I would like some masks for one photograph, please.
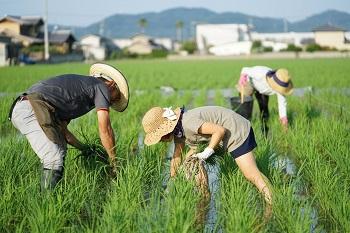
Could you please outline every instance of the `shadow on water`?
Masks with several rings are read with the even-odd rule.
[[[219,191],[220,186],[220,182],[219,177],[220,169],[218,165],[216,164],[212,165],[206,164],[205,167],[207,171],[208,175],[208,179],[210,196],[210,200],[206,217],[204,232],[221,232],[221,230],[216,231],[215,226],[216,228],[217,220],[218,220],[217,215],[217,206],[216,202],[217,202],[216,198]]]
[[[293,185],[294,194],[294,198],[296,201],[300,200],[304,200],[308,198],[307,185],[298,175],[298,169],[296,165],[291,156],[287,154],[281,155],[276,154],[278,153],[273,153],[270,157],[270,165],[272,168],[277,170],[294,180]],[[318,218],[319,220],[317,209],[313,206],[311,212],[309,216],[305,216],[305,218],[310,218],[311,220],[310,231],[308,232],[312,233],[316,232],[318,224]],[[305,215],[305,209],[301,208],[300,211],[302,215]]]

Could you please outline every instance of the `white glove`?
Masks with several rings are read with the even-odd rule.
[[[206,159],[211,156],[214,152],[215,151],[211,148],[207,147],[208,148],[205,148],[203,152],[192,155],[192,157],[193,157],[205,160]]]

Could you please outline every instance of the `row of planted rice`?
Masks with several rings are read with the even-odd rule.
[[[116,178],[108,177],[108,167],[99,158],[82,156],[78,150],[69,147],[65,164],[65,174],[54,194],[43,194],[40,190],[40,162],[23,136],[18,133],[7,119],[8,110],[13,98],[38,80],[64,73],[87,74],[89,65],[81,64],[47,65],[27,67],[4,68],[0,70],[0,110],[1,131],[0,164],[0,208],[2,212],[0,223],[0,232],[59,232],[63,231],[82,232],[249,232],[349,232],[349,198],[350,177],[348,160],[350,144],[349,135],[349,115],[350,61],[346,59],[326,60],[206,61],[177,62],[159,61],[124,61],[111,63],[123,71],[128,78],[131,94],[129,108],[123,113],[111,113],[112,125],[116,135],[118,172]],[[230,104],[222,90],[230,88],[235,96],[234,87],[242,66],[262,64],[274,67],[285,67],[290,70],[296,88],[312,86],[314,91],[288,97],[290,126],[287,132],[282,131],[277,119],[276,99],[271,99],[270,133],[266,139],[261,132],[256,103],[254,107],[253,125],[258,145],[255,154],[259,168],[271,180],[273,193],[272,217],[264,218],[265,205],[262,196],[250,183],[246,181],[229,155],[224,153],[218,154],[212,162],[204,165],[209,172],[210,200],[200,193],[193,182],[188,181],[181,173],[174,179],[169,179],[169,165],[168,152],[171,145],[166,143],[148,147],[142,144],[143,133],[141,123],[142,116],[151,106],[183,106],[191,108],[208,104],[219,105],[230,108]],[[96,114],[92,112],[72,122],[69,127],[84,143],[99,146]],[[175,91],[168,93],[160,90],[161,86],[173,87]],[[208,95],[209,91],[215,93],[214,97]]]

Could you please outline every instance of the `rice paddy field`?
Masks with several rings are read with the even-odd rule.
[[[291,60],[243,60],[170,61],[162,60],[114,61],[107,62],[123,71],[128,79],[131,93],[129,107],[124,113],[111,112],[112,123],[116,136],[118,170],[117,179],[112,179],[105,173],[106,165],[93,157],[87,158],[79,156],[80,152],[70,146],[66,157],[64,178],[55,191],[49,194],[40,192],[40,163],[24,136],[20,135],[7,119],[8,110],[14,98],[37,81],[52,76],[67,73],[88,74],[89,64],[77,63],[0,68],[0,232],[245,232],[350,232],[350,59],[330,59],[308,60]],[[270,130],[267,139],[261,133],[258,108],[255,102],[252,122],[258,145],[254,152],[260,169],[271,181],[273,188],[273,212],[271,218],[264,219],[264,200],[252,184],[246,181],[229,155],[225,154],[217,155],[215,162],[205,165],[209,175],[211,198],[209,202],[205,201],[192,182],[186,180],[181,173],[175,179],[169,179],[169,167],[172,144],[168,143],[147,147],[142,144],[143,133],[141,123],[142,116],[152,106],[184,106],[188,108],[212,104],[231,108],[228,97],[238,95],[234,87],[243,66],[266,65],[275,68],[286,67],[292,75],[296,93],[288,98],[288,113],[290,124],[286,133],[279,124],[276,97],[270,97]],[[92,111],[84,116],[71,122],[69,128],[84,143],[99,143],[96,113]]]

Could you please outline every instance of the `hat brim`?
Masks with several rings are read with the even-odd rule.
[[[146,133],[144,141],[144,144],[148,146],[153,145],[159,142],[163,136],[164,136],[172,132],[174,129],[180,117],[181,111],[181,109],[180,108],[176,108],[174,111],[177,117],[177,119],[172,121],[170,120],[165,120],[163,124],[162,124],[152,132]]]
[[[266,77],[266,79],[270,87],[275,91],[283,95],[288,95],[292,94],[293,90],[293,84],[290,80],[289,82],[289,85],[287,87],[283,87],[279,85],[271,78]]]
[[[119,89],[120,93],[120,97],[118,100],[111,104],[111,108],[119,112],[123,112],[128,106],[129,100],[129,88],[128,83],[126,79],[122,73],[117,69],[112,66],[106,64],[100,63],[95,63],[97,64],[93,64],[90,68],[90,76],[99,77],[106,77],[106,76],[110,78],[115,82]]]

